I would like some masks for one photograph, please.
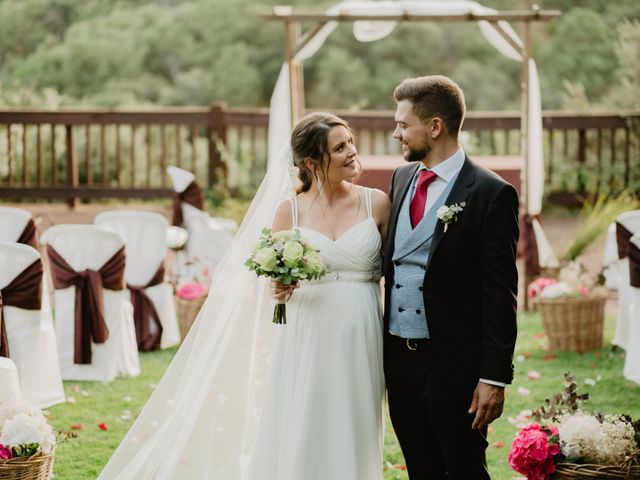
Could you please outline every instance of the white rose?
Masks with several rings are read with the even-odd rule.
[[[305,256],[307,266],[311,273],[315,274],[320,272],[324,270],[325,266],[324,262],[321,256],[318,252],[311,252]]]
[[[286,266],[291,267],[296,266],[302,257],[304,253],[304,249],[301,244],[297,241],[289,241],[285,243],[283,250],[283,259]]]
[[[284,230],[273,233],[273,238],[277,241],[284,243],[288,242],[291,238],[292,238],[293,234],[291,231],[287,230]]]
[[[439,219],[443,220],[445,216],[449,213],[449,208],[445,205],[444,205],[437,209],[437,211],[436,214]]]
[[[267,247],[263,247],[257,251],[254,255],[253,259],[263,270],[268,271],[274,271],[277,266],[277,259],[275,251],[271,248]]]

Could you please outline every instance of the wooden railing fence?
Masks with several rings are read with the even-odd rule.
[[[260,182],[266,170],[268,110],[257,108],[228,108],[223,105],[215,105],[209,108],[169,108],[130,111],[101,109],[44,111],[21,109],[0,109],[0,199],[85,199],[105,197],[126,198],[130,197],[147,198],[164,197],[172,194],[165,167],[175,165],[193,171],[202,185],[208,187],[223,184],[236,191],[251,192]],[[585,193],[599,191],[640,190],[640,112],[602,113],[543,112],[546,191]],[[513,155],[519,152],[519,114],[510,112],[468,112],[464,125],[464,146],[469,155]],[[356,134],[360,154],[400,154],[399,144],[390,136],[394,126],[392,111],[366,111],[357,113],[337,112],[350,122]]]

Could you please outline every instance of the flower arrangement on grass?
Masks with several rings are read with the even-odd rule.
[[[245,263],[248,268],[259,276],[269,277],[286,285],[291,285],[303,280],[319,279],[326,274],[327,268],[318,250],[305,239],[301,237],[300,230],[288,230],[272,233],[271,228],[264,228],[252,253]],[[273,323],[286,324],[286,303],[277,303],[274,310]]]
[[[558,278],[540,277],[528,285],[527,294],[529,298],[543,298],[550,299],[564,297],[575,297],[588,296],[593,292],[599,292],[595,279],[585,270],[583,265],[575,261],[568,264],[560,270]]]
[[[575,379],[568,372],[565,376],[565,387],[563,391],[546,400],[546,404],[531,414],[535,421],[521,429],[513,443],[508,458],[511,467],[531,480],[548,480],[560,469],[571,470],[574,465],[597,471],[598,466],[617,466],[628,471],[637,465],[640,473],[640,421],[633,422],[628,415],[613,415],[597,413],[587,413],[581,410],[581,404],[588,399],[588,394],[578,394]],[[597,478],[591,476],[583,478]]]
[[[189,270],[190,274],[187,278],[182,280],[175,288],[175,293],[177,297],[184,300],[193,301],[202,299],[208,292],[211,282],[211,275],[210,268],[204,262],[197,258],[195,258],[186,263]]]
[[[56,444],[56,436],[43,414],[40,410],[30,408],[22,404],[14,404],[0,403],[0,460],[7,460],[18,457],[29,457],[38,453],[49,454],[55,450]]]

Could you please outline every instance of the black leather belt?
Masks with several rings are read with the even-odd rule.
[[[388,334],[388,338],[392,341],[401,345],[405,348],[411,351],[418,351],[426,349],[430,343],[430,339],[426,338],[420,338],[416,339],[406,338],[391,334]]]

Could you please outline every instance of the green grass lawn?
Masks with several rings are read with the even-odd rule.
[[[510,444],[518,430],[507,419],[515,417],[523,410],[538,407],[545,399],[563,388],[563,373],[570,371],[576,376],[582,392],[589,392],[591,399],[586,406],[592,410],[615,413],[627,413],[636,418],[640,417],[640,386],[627,381],[622,377],[623,355],[620,351],[612,352],[608,342],[613,331],[613,320],[609,318],[606,326],[605,349],[581,355],[573,353],[559,353],[552,359],[543,348],[546,342],[539,318],[536,314],[522,314],[519,318],[520,330],[516,354],[521,361],[516,360],[516,377],[513,385],[508,388],[505,412],[492,426],[489,436],[488,462],[492,478],[501,480],[521,477],[509,468],[506,460]],[[124,435],[173,356],[175,348],[167,351],[141,354],[143,374],[134,379],[119,379],[108,384],[89,382],[65,382],[65,390],[70,402],[50,408],[51,422],[56,429],[70,429],[72,425],[82,424],[82,428],[75,430],[79,438],[60,445],[56,455],[55,474],[57,480],[78,480],[95,478]],[[409,477],[402,468],[404,461],[392,429],[388,423],[385,439],[385,480],[405,480]],[[530,371],[540,372],[540,377],[537,381],[527,377]],[[596,380],[595,386],[585,385],[587,379]],[[101,423],[106,424],[106,431],[99,428]]]

